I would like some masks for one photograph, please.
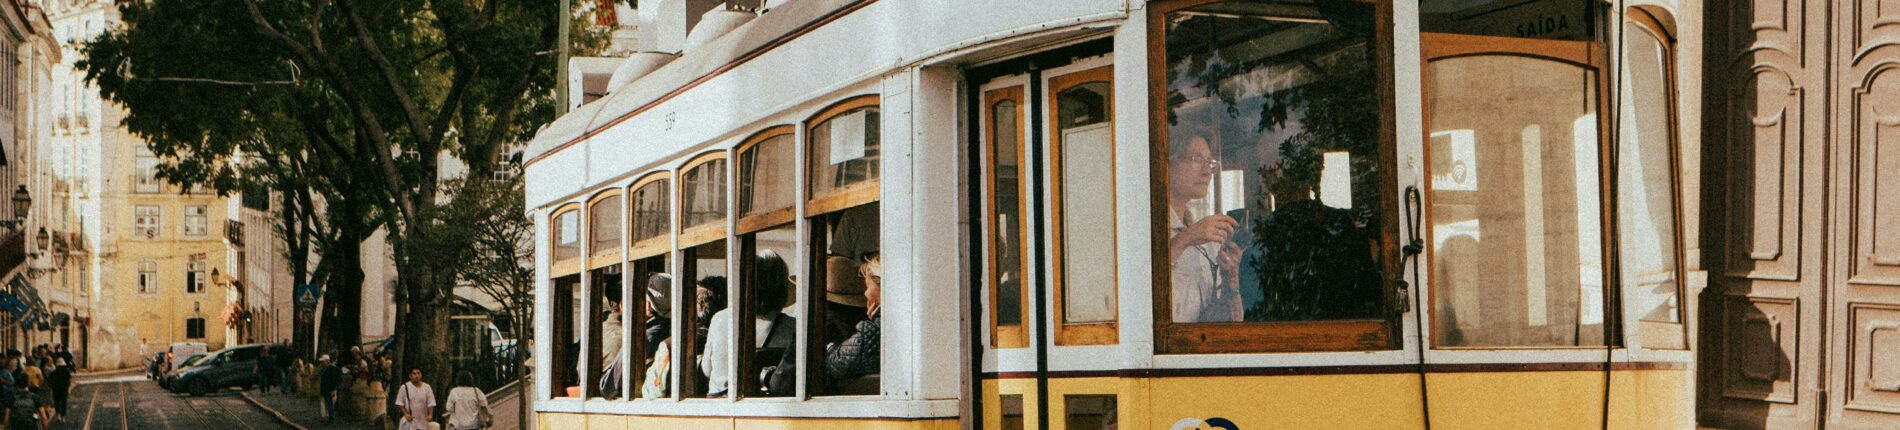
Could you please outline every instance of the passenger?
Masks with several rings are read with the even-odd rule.
[[[795,310],[790,304],[791,279],[788,266],[776,251],[769,250],[760,251],[744,280],[750,286],[747,298],[752,309],[758,309],[754,313],[754,347],[758,349],[754,364],[755,368],[774,367],[781,361],[782,356],[769,356],[773,348],[768,348],[768,342],[779,348],[776,352],[782,355],[792,352],[790,346],[795,340],[781,334],[795,327]],[[735,355],[731,348],[734,335],[732,308],[714,312],[709,321],[704,354],[698,358],[698,367],[708,377],[707,388],[708,398],[725,396],[731,385],[732,376],[728,367]],[[744,369],[749,375],[753,369]]]
[[[699,280],[696,290],[695,305],[696,338],[701,342],[697,350],[703,352],[710,324],[710,320],[716,313],[725,309],[727,304],[727,282],[724,276],[709,276]]]
[[[1209,143],[1202,136],[1192,136],[1183,145],[1170,145],[1168,198],[1170,221],[1169,256],[1171,264],[1172,306],[1173,321],[1178,323],[1239,322],[1243,315],[1238,292],[1238,267],[1242,249],[1229,240],[1238,226],[1233,218],[1219,214],[1196,214],[1191,203],[1207,197],[1213,176],[1218,168]]]
[[[604,314],[602,322],[600,339],[602,344],[600,360],[603,378],[600,395],[607,398],[620,398],[620,375],[624,370],[620,361],[623,333],[621,294],[618,286],[608,286],[602,289],[604,300]]]
[[[825,327],[822,333],[825,342],[836,342],[846,338],[855,332],[856,325],[863,320],[863,316],[867,314],[866,283],[861,275],[862,269],[861,265],[857,260],[841,256],[828,256],[826,263]]]
[[[880,340],[881,264],[879,258],[874,254],[860,267],[860,274],[865,284],[864,297],[867,303],[866,319],[858,323],[853,334],[842,342],[828,345],[825,360],[826,369],[834,387],[850,385],[848,381],[861,377],[878,375],[880,371]]]
[[[671,333],[670,320],[671,307],[670,296],[672,280],[670,275],[661,273],[650,276],[647,287],[647,308],[650,316],[647,321],[645,337],[653,353],[647,364],[641,390],[641,398],[658,399],[669,395],[671,363],[673,359],[669,342]]]

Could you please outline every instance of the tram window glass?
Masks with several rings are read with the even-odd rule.
[[[722,157],[705,161],[689,168],[683,173],[681,178],[683,191],[681,221],[682,227],[688,229],[716,224],[723,225],[726,217],[726,186],[727,182],[726,163]]]
[[[1057,313],[1060,324],[1055,340],[1060,345],[1116,344],[1116,255],[1114,223],[1115,213],[1112,77],[1111,67],[1101,67],[1052,77],[1049,86],[1054,95],[1051,176],[1056,178],[1053,214],[1059,224],[1055,232]]]
[[[579,365],[579,343],[580,337],[577,330],[586,321],[580,320],[587,315],[579,308],[580,304],[575,295],[580,283],[580,276],[576,274],[561,277],[551,280],[551,293],[553,317],[552,337],[556,340],[552,346],[552,357],[554,361],[550,397],[578,397],[581,377],[578,373]]]
[[[631,227],[631,237],[636,248],[641,248],[634,253],[649,253],[655,250],[654,244],[660,245],[656,249],[663,249],[671,245],[663,243],[671,225],[669,201],[669,189],[668,180],[663,178],[649,180],[635,187],[631,195],[632,212]]]
[[[794,394],[795,357],[797,345],[796,327],[799,310],[794,289],[797,281],[790,269],[803,264],[798,260],[796,229],[789,224],[775,228],[739,235],[740,275],[736,310],[731,308],[713,312],[707,333],[706,351],[700,358],[700,368],[708,380],[707,391],[709,396],[721,396],[729,389],[736,389],[742,397],[782,397]],[[751,321],[751,330],[734,330],[733,315],[740,315],[740,320]],[[738,360],[739,376],[731,375],[728,366],[734,360]],[[739,345],[736,354],[730,349],[732,345]],[[794,373],[780,373],[781,368]]]
[[[811,297],[823,297],[808,308],[810,338],[817,340],[809,345],[810,369],[806,372],[809,390],[819,395],[870,395],[879,393],[881,364],[879,302],[881,290],[878,255],[879,251],[879,204],[871,203],[812,218],[813,247],[824,257],[812,262],[813,284],[808,286]]]
[[[1428,266],[1432,272],[1431,298],[1433,344],[1446,347],[1538,346],[1550,347],[1603,345],[1606,338],[1606,283],[1600,165],[1601,43],[1567,40],[1568,35],[1551,33],[1500,36],[1444,33],[1495,33],[1485,20],[1445,23],[1447,32],[1423,34],[1428,139],[1426,143]],[[1588,6],[1578,2],[1545,1],[1507,8],[1538,7],[1582,13]]]
[[[625,393],[619,378],[619,370],[623,336],[621,265],[615,264],[591,271],[591,284],[587,290],[590,305],[583,314],[592,337],[587,357],[590,361],[583,381],[600,381],[587,387],[588,396],[615,399],[622,398]]]
[[[1686,328],[1683,324],[1682,285],[1676,229],[1676,190],[1673,153],[1675,149],[1673,95],[1673,54],[1660,15],[1636,7],[1627,13],[1632,19],[1624,25],[1623,93],[1621,138],[1617,143],[1617,199],[1621,284],[1630,291],[1633,311],[1639,319],[1639,330],[1644,348],[1686,349]]]
[[[1165,129],[1165,192],[1166,240],[1167,282],[1157,293],[1170,299],[1158,317],[1177,324],[1251,322],[1330,322],[1336,325],[1280,325],[1282,331],[1354,326],[1370,339],[1383,339],[1385,331],[1385,265],[1389,259],[1386,177],[1381,159],[1385,141],[1379,56],[1384,55],[1372,36],[1373,5],[1339,15],[1323,15],[1315,7],[1276,2],[1231,1],[1172,11],[1166,15],[1165,44],[1167,111],[1159,125]],[[1389,347],[1389,342],[1311,341],[1281,335],[1283,345],[1240,346],[1252,350],[1357,349]],[[1174,336],[1176,349],[1192,349],[1200,336]],[[1248,331],[1242,337],[1268,336],[1268,331]]]
[[[862,202],[849,195],[853,190],[867,190],[863,186],[875,185],[879,177],[880,116],[875,96],[869,96],[845,101],[823,114],[824,118],[809,128],[808,166],[809,190],[811,198],[840,197],[847,201],[823,209],[832,209]]]
[[[634,333],[632,355],[639,366],[628,366],[627,370],[638,388],[629,395],[645,399],[671,398],[672,376],[676,354],[671,341],[673,324],[672,297],[674,290],[674,277],[667,272],[669,260],[666,254],[639,259],[631,262],[631,271],[639,297],[633,298],[640,307],[638,332]]]
[[[795,194],[793,133],[791,127],[778,127],[760,133],[739,149],[739,183],[737,199],[738,212],[741,217],[750,217],[780,210],[788,210],[794,206]],[[791,217],[786,217],[772,224],[791,222]]]
[[[1117,411],[1116,396],[1112,395],[1064,395],[1065,416],[1064,420],[1066,429],[1073,430],[1111,430],[1119,428]]]
[[[579,211],[572,210],[559,213],[553,217],[552,240],[553,244],[552,255],[553,260],[559,261],[579,257],[581,253],[580,235],[581,231]]]
[[[621,216],[622,212],[621,197],[617,194],[599,198],[592,202],[588,214],[588,230],[590,238],[589,246],[590,254],[595,255],[614,253],[620,249],[621,231]]]
[[[1023,399],[1021,395],[1008,394],[999,396],[1001,405],[1000,412],[1001,423],[1000,428],[1007,430],[1021,430],[1025,428],[1024,409]]]
[[[992,90],[985,93],[986,122],[984,128],[988,146],[989,212],[987,224],[992,239],[989,248],[990,315],[992,326],[992,346],[1000,348],[1018,348],[1028,346],[1027,332],[1024,326],[1026,294],[1023,265],[1025,252],[1023,215],[1027,213],[1023,196],[1024,166],[1022,156],[1025,130],[1022,118],[1023,89],[1019,86]]]
[[[679,321],[686,330],[682,330],[681,357],[682,368],[693,370],[681,375],[681,393],[687,398],[704,397],[708,394],[706,371],[700,364],[705,361],[707,340],[713,315],[724,310],[727,305],[727,275],[728,265],[726,241],[720,240],[687,248],[683,253],[684,263],[682,278],[691,282],[681,282],[683,295],[681,302],[686,309],[679,314]],[[726,366],[722,361],[719,366]]]

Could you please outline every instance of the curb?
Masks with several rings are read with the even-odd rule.
[[[267,412],[281,423],[299,430],[307,430],[309,429],[293,421],[279,411],[266,405],[252,397],[248,391],[240,391],[239,395],[248,402],[254,406]]]

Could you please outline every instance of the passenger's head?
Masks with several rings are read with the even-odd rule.
[[[1209,186],[1216,168],[1211,145],[1203,136],[1194,135],[1179,143],[1169,145],[1168,186],[1170,198],[1176,200],[1188,200],[1204,198],[1207,194]]]
[[[787,304],[790,288],[789,266],[775,250],[763,250],[758,253],[751,271],[752,275],[748,281],[752,286],[751,303],[754,315],[779,310]]]
[[[700,317],[710,316],[714,312],[724,308],[727,302],[727,281],[725,277],[719,276],[710,276],[698,280],[696,291],[696,308]]]
[[[866,307],[865,284],[861,274],[861,264],[856,260],[841,256],[829,256],[825,262],[826,275],[824,279],[826,292],[825,299],[832,303],[861,308]]]
[[[870,254],[866,259],[865,263],[860,266],[860,274],[864,282],[865,287],[864,296],[868,304],[876,305],[881,303],[881,262],[880,257],[876,254]]]
[[[670,275],[663,273],[655,273],[648,277],[646,288],[648,312],[657,317],[670,317],[671,304],[670,295],[672,288],[672,280]]]

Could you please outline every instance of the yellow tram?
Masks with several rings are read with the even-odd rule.
[[[1672,0],[1170,0],[792,0],[748,3],[641,1],[646,51],[625,59],[605,97],[582,104],[539,133],[526,153],[527,206],[536,221],[535,420],[542,429],[853,429],[1691,428],[1696,423],[1691,324],[1699,274],[1682,184],[1694,153],[1678,144],[1696,131],[1677,120],[1699,106],[1682,102],[1680,4]]]

